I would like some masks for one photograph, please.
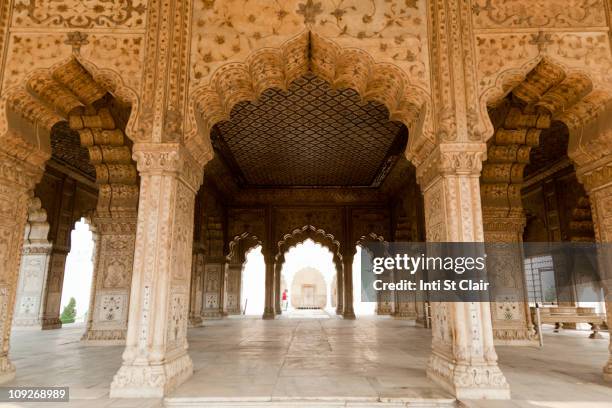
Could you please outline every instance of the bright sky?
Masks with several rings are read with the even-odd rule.
[[[71,297],[74,297],[76,301],[77,321],[83,321],[84,313],[89,309],[89,304],[93,271],[93,265],[92,258],[94,245],[92,235],[88,225],[83,219],[75,224],[75,228],[71,234],[71,250],[67,257],[62,294],[60,314],[68,303]]]

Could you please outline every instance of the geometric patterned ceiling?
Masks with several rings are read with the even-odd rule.
[[[218,123],[211,132],[213,146],[231,170],[239,185],[258,187],[307,187],[324,186],[347,187],[378,187],[382,182],[405,147],[408,135],[406,127],[401,123],[389,121],[386,106],[376,102],[363,103],[357,92],[351,89],[333,90],[327,82],[309,73],[291,83],[287,90],[267,89],[256,102],[240,102],[231,111],[230,120]]]
[[[553,121],[550,127],[542,131],[539,140],[539,144],[531,149],[529,164],[525,167],[524,176],[527,177],[547,169],[556,163],[567,158],[567,154],[569,138],[568,128],[562,123],[557,121]]]
[[[93,180],[96,176],[95,169],[91,164],[88,149],[82,146],[80,141],[80,137],[78,133],[70,128],[68,122],[62,121],[53,126],[51,134],[51,141],[52,159],[68,167],[84,176]]]

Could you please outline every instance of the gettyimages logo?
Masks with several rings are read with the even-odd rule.
[[[372,242],[364,245],[360,255],[361,291],[361,302],[378,302],[380,297],[420,301],[464,302],[485,301],[498,301],[509,298],[522,302],[573,301],[577,290],[581,295],[581,302],[601,302],[603,288],[610,283],[601,267],[602,259],[612,259],[610,245],[587,243],[392,243]]]

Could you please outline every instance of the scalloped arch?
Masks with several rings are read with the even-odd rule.
[[[38,68],[28,72],[21,84],[9,88],[0,97],[0,138],[10,131],[7,119],[7,109],[11,101],[17,99],[27,91],[27,84],[37,77],[50,77],[58,70],[74,61],[78,62],[97,83],[121,102],[130,106],[131,110],[125,134],[134,141],[131,130],[135,125],[139,110],[139,103],[138,92],[127,85],[118,72],[108,68],[101,68],[91,61],[80,56],[70,56],[46,68]],[[28,107],[33,115],[29,119],[36,118],[48,130],[59,121],[66,120],[43,104]]]
[[[247,253],[252,249],[258,246],[263,246],[263,241],[253,234],[248,232],[244,232],[241,234],[236,236],[229,242],[228,247],[228,253],[226,257],[228,261],[233,260],[234,256],[239,255],[236,252],[241,242],[249,242],[244,252]]]
[[[488,108],[498,106],[503,100],[507,96],[527,80],[528,76],[542,64],[549,65],[562,72],[564,80],[568,80],[565,84],[556,84],[558,90],[559,85],[564,86],[566,91],[576,86],[588,88],[588,92],[573,101],[567,101],[565,106],[554,105],[554,100],[551,107],[557,110],[553,114],[552,120],[558,120],[564,123],[569,127],[575,126],[578,121],[582,124],[592,118],[587,114],[593,110],[593,104],[595,100],[603,104],[606,99],[612,99],[608,92],[594,88],[592,75],[586,70],[570,67],[551,57],[540,55],[525,62],[522,66],[501,71],[497,76],[493,85],[480,93],[480,110],[484,117],[489,118]],[[490,120],[487,120],[486,140],[490,139],[494,133],[493,125]],[[589,104],[588,108],[581,106],[585,101]]]
[[[409,76],[398,67],[387,63],[378,63],[365,51],[354,48],[344,48],[314,33],[304,32],[277,48],[263,48],[250,55],[244,62],[229,63],[218,68],[211,77],[209,83],[198,87],[192,91],[188,106],[186,144],[205,162],[211,159],[213,155],[209,132],[216,123],[229,119],[232,109],[240,101],[256,101],[264,90],[272,88],[285,89],[291,82],[310,71],[337,88],[351,88],[357,91],[363,101],[375,101],[384,105],[389,113],[389,119],[401,122],[407,126],[410,136],[406,156],[417,165],[433,147],[433,133],[431,119],[431,99],[426,89],[411,84]]]
[[[312,225],[304,225],[303,227],[295,229],[290,234],[285,234],[281,240],[277,244],[278,251],[275,258],[278,260],[284,256],[284,254],[292,248],[308,239],[310,239],[319,244],[327,248],[334,256],[334,258],[342,259],[340,242],[331,234],[322,229],[316,227]]]

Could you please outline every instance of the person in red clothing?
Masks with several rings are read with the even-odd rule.
[[[283,310],[285,310],[286,312],[288,305],[288,299],[287,295],[288,291],[286,288],[282,294],[282,304]]]

